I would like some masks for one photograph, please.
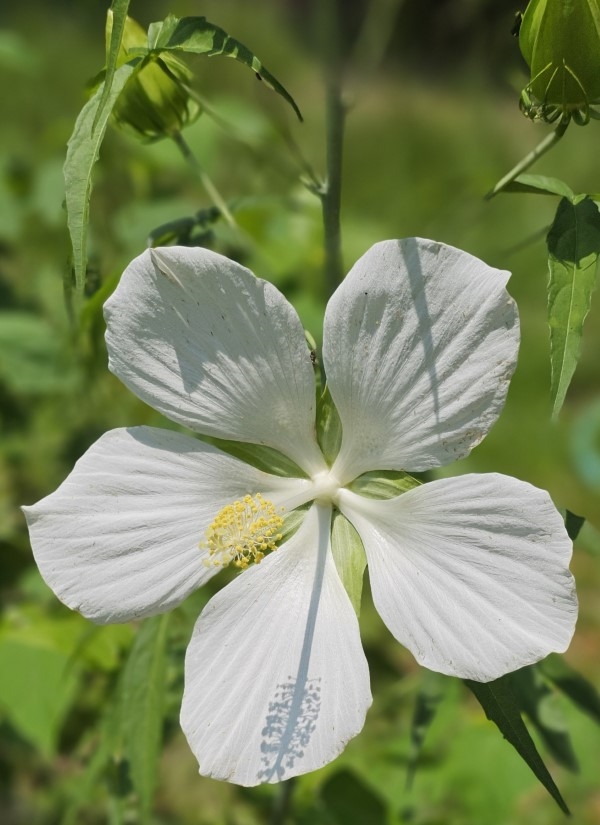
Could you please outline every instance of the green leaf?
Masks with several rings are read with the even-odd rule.
[[[41,645],[4,638],[0,640],[0,718],[5,717],[23,737],[34,744],[47,758],[55,753],[60,728],[73,699],[77,683],[77,673],[69,664],[68,655]]]
[[[234,59],[250,67],[255,73],[258,79],[264,82],[266,86],[280,95],[291,105],[300,121],[302,121],[300,110],[292,97],[277,79],[266,69],[258,58],[244,45],[230,36],[222,29],[210,23],[203,17],[185,17],[180,19],[169,14],[164,21],[151,24],[148,33],[149,48],[159,53],[165,51],[179,51],[210,56],[223,55]]]
[[[550,688],[537,666],[533,665],[511,673],[508,677],[519,704],[521,712],[525,713],[531,724],[537,731],[546,747],[557,762],[573,772],[577,772],[579,767],[557,693]]]
[[[111,7],[108,12],[107,23],[107,42],[106,63],[103,88],[92,126],[92,132],[94,131],[105,107],[109,98],[125,29],[130,0],[113,0]]]
[[[583,324],[591,305],[591,296],[595,285],[597,264],[600,251],[600,214],[595,203],[588,196],[581,196],[573,202],[562,198],[547,238],[549,257],[548,315],[550,330],[551,354],[551,382],[552,416],[556,418],[562,406],[581,351]]]
[[[376,792],[363,782],[357,774],[347,769],[342,769],[329,778],[322,787],[321,795],[328,814],[336,825],[348,825],[348,823],[367,823],[371,825],[384,825],[388,822],[386,806],[382,799]]]
[[[554,799],[563,812],[569,815],[569,810],[537,750],[533,741],[520,715],[519,705],[511,687],[510,677],[505,676],[491,682],[483,683],[467,680],[463,680],[480,703],[488,719],[496,724],[506,740],[513,746],[548,792]]]
[[[139,798],[140,808],[144,817],[149,814],[156,785],[159,759],[161,746],[166,685],[166,645],[169,614],[147,619],[142,625],[135,640],[123,673],[120,695],[121,721],[123,736],[123,750],[129,762],[131,780]]]
[[[518,192],[540,194],[557,195],[572,200],[576,197],[572,189],[564,182],[557,178],[548,176],[540,175],[521,174],[503,188],[505,192]]]
[[[582,527],[585,522],[585,517],[577,515],[569,510],[566,510],[565,519],[565,526],[570,539],[573,541],[577,538]]]
[[[116,69],[110,91],[95,126],[96,116],[103,98],[105,83],[101,84],[93,96],[85,105],[78,116],[73,133],[69,140],[64,168],[67,220],[71,241],[76,295],[80,300],[84,293],[87,258],[87,234],[89,218],[89,204],[92,188],[92,170],[98,158],[100,148],[112,110],[125,85],[141,64],[138,60],[124,64]]]
[[[448,678],[438,673],[423,669],[421,685],[415,701],[415,705],[411,722],[410,737],[411,746],[408,758],[406,784],[407,790],[411,787],[426,735],[434,719],[439,705],[445,695],[445,690],[448,684]]]
[[[570,666],[557,654],[552,654],[538,665],[544,676],[566,695],[574,705],[593,719],[596,723],[600,724],[600,694],[593,685],[574,669]]]
[[[364,570],[366,566],[366,556],[362,542],[354,527],[342,514],[336,511],[334,514],[331,535],[332,552],[337,571],[344,586],[357,616],[360,615]]]

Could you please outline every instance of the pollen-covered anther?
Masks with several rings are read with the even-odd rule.
[[[277,542],[282,539],[283,518],[277,511],[273,503],[258,493],[254,495],[247,495],[243,498],[225,506],[218,514],[207,530],[205,541],[200,543],[200,547],[208,550],[209,556],[203,561],[206,566],[225,567],[231,563],[241,569],[245,569],[252,563],[259,563],[267,553],[277,549]]]

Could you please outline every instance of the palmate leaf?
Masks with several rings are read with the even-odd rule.
[[[569,814],[569,810],[537,750],[533,741],[521,717],[519,703],[512,688],[509,674],[491,682],[483,683],[467,680],[463,680],[480,703],[488,719],[496,724],[506,740],[513,746],[564,813]]]
[[[230,36],[222,29],[209,22],[203,17],[189,17],[179,18],[169,14],[164,21],[151,24],[148,31],[149,50],[159,53],[166,51],[178,51],[208,56],[223,55],[234,59],[250,67],[265,85],[283,97],[292,107],[298,118],[302,121],[300,110],[292,97],[283,86],[263,65],[257,56],[243,44]]]
[[[105,82],[100,85],[96,92],[85,105],[78,116],[73,133],[69,140],[64,168],[67,220],[72,247],[75,293],[79,300],[83,296],[87,261],[87,236],[89,216],[89,205],[92,188],[92,170],[98,158],[100,148],[112,110],[125,85],[142,63],[139,58],[121,66],[115,71],[111,87],[97,119],[104,94]]]
[[[548,312],[551,349],[551,387],[552,414],[555,419],[562,406],[581,351],[583,324],[591,305],[591,296],[595,285],[597,264],[600,251],[600,214],[596,205],[588,196],[583,195],[571,200],[564,198],[560,201],[556,215],[547,237],[549,261]]]

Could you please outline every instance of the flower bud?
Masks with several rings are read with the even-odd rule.
[[[540,118],[550,122],[561,115],[566,119],[572,116],[577,122],[584,123],[589,119],[589,107],[600,99],[600,0],[531,0],[523,16],[519,34],[519,40],[521,51],[530,68],[531,79],[521,96],[521,109],[532,119]]]
[[[126,84],[113,110],[113,114],[117,123],[147,142],[170,136],[179,131],[200,114],[200,107],[190,96],[188,86],[193,74],[179,58],[169,53],[142,55],[148,44],[146,33],[136,21],[127,17],[117,65],[123,64],[137,55],[145,62]],[[109,9],[105,36],[110,40],[112,25],[112,13]]]

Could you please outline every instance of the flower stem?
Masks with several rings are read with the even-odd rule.
[[[181,152],[184,158],[198,176],[202,185],[215,206],[218,208],[226,221],[232,228],[237,228],[237,224],[226,203],[208,175],[203,168],[180,132],[176,131],[172,136],[175,143]]]
[[[291,800],[295,784],[295,777],[293,777],[279,784],[278,795],[276,796],[270,820],[269,825],[284,825],[285,821],[290,809]]]
[[[485,199],[489,200],[501,191],[534,163],[540,157],[548,151],[562,138],[565,133],[570,121],[569,119],[561,119],[555,130],[547,136],[530,152],[486,194]]]

